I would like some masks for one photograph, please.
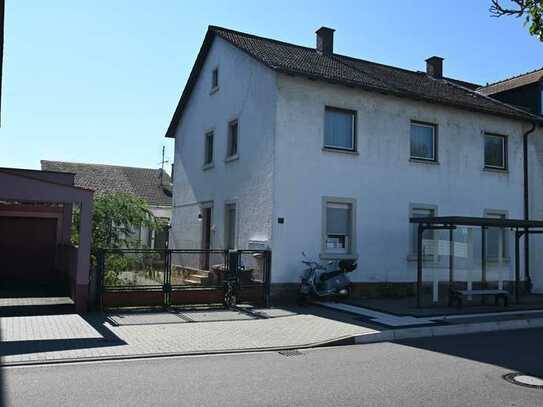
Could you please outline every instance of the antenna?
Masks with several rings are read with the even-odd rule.
[[[163,144],[162,149],[162,159],[160,163],[161,164],[160,179],[160,186],[163,186],[163,178],[164,168],[164,164],[170,162],[167,160],[165,160],[165,147]]]

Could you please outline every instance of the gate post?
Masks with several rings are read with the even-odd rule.
[[[238,251],[234,250],[230,250],[229,252],[228,250],[228,269],[229,277],[236,276],[238,275],[239,263],[239,258],[240,254]]]

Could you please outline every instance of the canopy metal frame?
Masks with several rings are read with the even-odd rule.
[[[506,219],[471,217],[449,216],[451,217],[414,217],[410,218],[410,223],[418,224],[417,243],[417,283],[416,288],[417,304],[417,308],[421,308],[422,303],[423,256],[422,247],[423,235],[426,230],[449,230],[449,289],[451,289],[454,282],[454,230],[461,226],[479,227],[481,230],[481,285],[483,289],[487,287],[486,274],[487,265],[486,244],[486,232],[489,227],[493,227],[507,229],[511,229],[515,231],[515,272],[514,293],[516,305],[520,303],[520,241],[522,237],[527,241],[532,234],[543,234],[543,221],[510,219]],[[524,266],[527,287],[531,287],[531,279],[527,272],[527,260]]]

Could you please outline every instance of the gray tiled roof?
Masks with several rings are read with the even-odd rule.
[[[523,120],[539,120],[541,119],[518,108],[506,104],[474,91],[474,84],[448,78],[435,79],[423,72],[412,71],[336,54],[324,55],[311,48],[300,46],[210,25],[195,64],[166,134],[167,137],[174,137],[176,127],[182,115],[213,39],[218,36],[272,69],[276,71],[315,79],[413,99],[443,104],[473,111],[483,112]]]
[[[144,199],[149,205],[166,206],[172,205],[170,176],[164,171],[161,187],[160,173],[160,169],[141,168],[109,165],[65,162],[41,160],[41,170],[66,172],[75,174],[75,185],[81,187],[91,189],[98,193],[120,192],[129,193]]]

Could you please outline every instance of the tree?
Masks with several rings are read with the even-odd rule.
[[[96,195],[94,201],[94,207],[92,223],[92,234],[91,253],[94,257],[98,249],[103,248],[135,248],[140,246],[139,240],[134,238],[133,228],[140,228],[143,226],[151,230],[157,230],[166,226],[157,220],[150,211],[145,201],[142,199],[126,193],[105,193]],[[73,232],[72,234],[74,242],[79,242],[79,211],[74,211]]]
[[[512,16],[518,18],[524,18],[525,22],[525,25],[529,25],[529,30],[530,34],[537,37],[541,41],[543,41],[543,0],[509,0],[512,8],[505,7],[501,4],[504,0],[491,0],[490,12],[492,17]]]

